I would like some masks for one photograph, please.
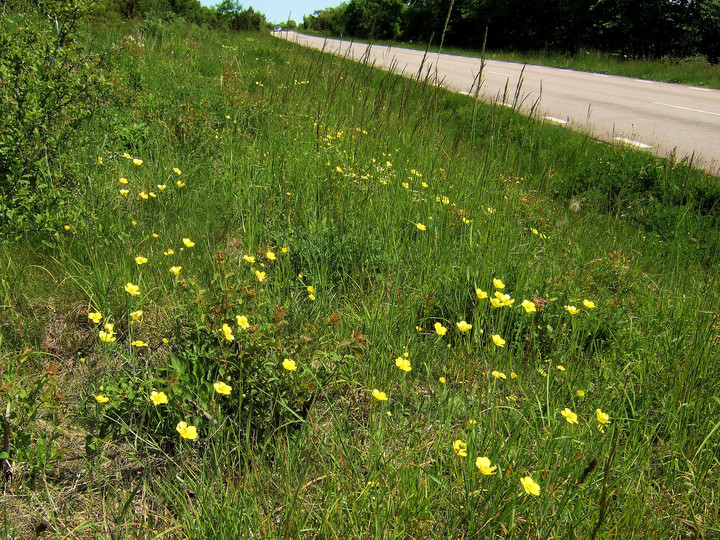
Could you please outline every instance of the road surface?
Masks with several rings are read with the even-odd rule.
[[[498,101],[549,122],[579,130],[612,144],[621,144],[649,151],[665,158],[674,154],[677,160],[694,155],[694,164],[716,174],[720,171],[720,90],[562,69],[486,60],[482,75],[479,97],[487,101]],[[365,57],[377,67],[387,69],[391,67],[409,77],[416,77],[424,55],[422,51],[321,38],[290,32],[274,32],[275,36],[317,49],[359,60]],[[463,93],[472,93],[481,65],[481,59],[428,52],[423,68],[423,75],[430,73],[434,81],[436,67],[438,79],[444,88]],[[515,94],[520,82],[520,91]]]

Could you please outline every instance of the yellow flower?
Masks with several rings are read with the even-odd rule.
[[[565,418],[568,423],[573,424],[578,424],[578,422],[577,415],[568,408],[565,408],[562,412],[561,410],[561,415]]]
[[[441,384],[445,384],[446,382],[446,378],[441,376],[440,378],[439,376],[439,381]]]
[[[283,247],[282,249],[281,247],[281,252],[285,254],[286,253],[288,253],[288,249],[287,247]]]
[[[421,223],[417,223],[416,225],[417,229],[421,231],[425,231],[426,230],[426,226],[425,225]]]
[[[476,288],[475,291],[477,298],[481,300],[486,298],[488,297],[487,292],[479,288]]]
[[[565,305],[564,307],[568,312],[570,315],[574,315],[580,312],[579,311],[574,305]]]
[[[168,403],[168,399],[167,395],[163,392],[152,391],[150,395],[150,399],[155,405],[166,404]]]
[[[131,157],[129,153],[125,152],[123,155],[123,157],[127,159],[131,159]]]
[[[517,377],[516,373],[515,372],[511,372],[510,375],[511,379],[516,379]]]
[[[228,324],[223,324],[222,330],[224,335],[224,338],[228,341],[232,341],[235,339],[232,330]]]
[[[491,475],[496,472],[497,466],[491,466],[491,460],[487,457],[478,457],[476,460],[476,465],[480,472],[484,475]]]
[[[343,171],[341,167],[340,166],[336,166],[336,170],[338,173],[342,173]]]
[[[564,372],[565,371],[566,371],[563,365],[558,365],[556,366],[557,370]]]
[[[537,229],[533,228],[530,229],[531,231],[534,235],[538,235],[539,234]]]
[[[609,415],[605,413],[600,409],[596,409],[596,418],[598,423],[603,425],[607,425],[610,423],[610,419]]]
[[[136,310],[138,311],[131,312],[130,315],[133,321],[137,321],[138,320],[142,317],[143,313],[143,311],[141,310]]]
[[[156,198],[156,194],[153,192],[149,192],[149,196],[153,198]]]
[[[179,180],[176,183],[177,187],[180,188],[184,187],[186,184],[183,182]]]
[[[181,421],[177,424],[176,429],[182,438],[193,440],[198,437],[196,426],[188,425],[185,421]]]
[[[246,316],[242,315],[243,316],[239,315],[236,316],[237,324],[240,328],[244,330],[250,327],[250,324]]]
[[[135,220],[131,220],[132,227],[133,226],[137,226],[137,222]]]
[[[527,494],[536,495],[534,496],[539,496],[540,492],[540,486],[529,476],[521,478],[521,484]]]
[[[148,194],[144,191],[140,191],[142,192],[139,192],[139,197],[145,200],[149,199],[148,198]]]
[[[195,246],[195,243],[191,240],[188,238],[183,238],[183,243],[187,248],[191,248]]]
[[[173,172],[177,174],[178,175],[180,175],[182,172],[179,168],[175,167],[174,169],[173,167]]]
[[[102,314],[99,312],[90,312],[92,313],[88,313],[88,319],[92,321],[93,323],[98,324],[99,324],[102,318]]]
[[[124,288],[126,292],[133,296],[138,296],[140,293],[140,289],[138,285],[135,285],[130,282],[128,282],[125,286]]]
[[[311,284],[310,286],[307,286],[307,291],[309,294],[313,294],[314,292],[314,288]]]
[[[173,255],[175,253],[173,249],[169,249],[163,253],[165,254],[163,255],[168,256]]]
[[[245,261],[251,264],[255,263],[255,257],[251,255],[244,255],[243,258]]]
[[[122,185],[128,184],[128,180],[126,178],[122,177],[119,179],[119,183],[124,184]]]
[[[163,184],[158,184],[157,187],[160,191],[164,191],[165,190],[167,186]]]
[[[266,277],[266,273],[258,270],[256,270],[255,273],[257,279],[261,282],[265,281]]]
[[[576,395],[578,398],[582,398],[586,395],[585,394],[584,390],[580,389],[576,391]]]
[[[107,332],[111,334],[114,332],[114,325],[115,324],[107,322],[104,327]]]
[[[455,454],[461,457],[467,457],[467,443],[466,443],[459,439],[458,439],[453,442],[453,450]]]
[[[99,395],[94,395],[94,397],[97,403],[103,404],[108,402],[109,400],[109,398],[101,394],[97,394]]]
[[[141,348],[144,347],[148,347],[148,344],[141,340],[136,340],[132,342],[131,341],[131,345],[135,347]]]
[[[496,297],[494,297],[490,299],[491,304],[493,308],[498,308],[503,307],[503,301]]]
[[[440,336],[442,336],[446,334],[447,330],[447,328],[443,326],[441,322],[437,322],[434,324],[435,332]]]
[[[148,259],[142,256],[136,256],[135,259],[136,264],[140,265],[144,264],[148,262]]]
[[[173,266],[169,268],[169,271],[173,274],[177,276],[181,271],[182,267],[180,266]]]
[[[229,395],[232,391],[232,387],[231,386],[224,383],[225,382],[219,381],[221,382],[216,382],[212,385],[217,393],[225,395]]]
[[[288,371],[296,371],[297,369],[297,363],[293,360],[289,359],[285,359],[282,363],[283,368]]]
[[[127,196],[129,194],[129,190],[127,189],[120,189],[119,192],[122,196]]]
[[[102,331],[99,332],[99,337],[102,341],[107,343],[111,343],[116,341],[116,338],[112,332]]]
[[[103,165],[103,158],[100,156],[98,156],[97,159],[99,165]]]
[[[472,324],[467,323],[467,322],[463,320],[456,323],[457,326],[459,331],[464,333],[469,331],[472,327]]]
[[[491,375],[498,379],[505,379],[507,378],[505,374],[505,373],[497,371],[493,371],[492,370]]]
[[[406,358],[401,357],[397,357],[395,361],[396,366],[401,370],[407,372],[411,371],[411,365],[410,361]]]
[[[531,313],[536,311],[536,307],[534,303],[526,299],[521,303],[521,305],[525,310],[527,313]]]
[[[492,337],[494,344],[498,347],[504,347],[506,343],[506,342],[500,335],[496,334],[492,335]]]
[[[139,166],[143,164],[143,162],[142,160],[138,158],[135,158],[132,160],[134,165]]]
[[[386,393],[377,389],[373,389],[372,391],[372,395],[376,400],[381,401],[387,401],[388,399]]]
[[[594,302],[586,299],[583,300],[583,304],[587,309],[591,309],[596,308],[596,306]]]
[[[277,260],[275,254],[271,251],[267,251],[266,254],[266,258],[271,261]]]
[[[497,278],[493,278],[493,284],[496,289],[503,289],[505,288],[505,284],[499,279]]]
[[[515,300],[511,298],[509,294],[504,294],[498,291],[497,290],[494,294],[495,298],[501,302],[499,303],[503,306],[511,306],[515,301]],[[492,302],[493,306],[495,306],[496,302]]]

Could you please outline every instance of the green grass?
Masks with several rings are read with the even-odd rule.
[[[581,50],[573,54],[548,51],[504,51],[488,50],[483,54],[486,59],[552,67],[674,83],[711,88],[720,89],[720,66],[711,64],[702,57],[678,58],[665,57],[658,59],[626,58],[616,54],[611,54],[594,51]],[[379,40],[372,43],[384,46],[391,46],[436,52],[440,49],[436,42],[428,48],[427,43],[388,41]],[[475,57],[479,58],[483,56],[482,52],[477,50],[443,46],[443,53],[461,56]],[[302,30],[302,33],[324,37],[320,33]],[[355,38],[354,42],[365,42]]]
[[[97,144],[73,155],[77,177],[76,219],[51,238],[28,236],[0,251],[2,394],[11,404],[15,484],[4,508],[4,532],[23,537],[42,526],[58,537],[329,538],[711,537],[718,533],[718,339],[718,180],[696,170],[537,123],[505,107],[485,105],[445,91],[265,36],[214,33],[179,23],[125,42],[113,56],[115,97],[87,129]],[[110,50],[134,28],[94,28],[95,43]],[[175,429],[180,420],[197,427],[198,439],[184,440]],[[505,306],[491,308],[496,278],[504,282]],[[484,477],[474,462],[483,455],[498,469]],[[524,491],[520,479],[529,476],[541,487],[538,497]],[[114,323],[112,344],[99,340],[104,323]],[[152,390],[166,392],[168,404],[154,405],[149,399]],[[598,430],[597,409],[609,414],[611,423]],[[233,386],[229,397],[213,389],[218,380]],[[452,450],[457,439],[468,445],[464,457]],[[87,316],[97,310],[105,317],[98,327]],[[410,360],[409,373],[396,367],[398,357]],[[573,425],[561,413],[566,407],[578,416]],[[125,292],[128,281],[141,289],[136,297]],[[527,313],[522,300],[533,300],[538,310]],[[283,369],[284,359],[296,361],[297,371]],[[373,389],[387,393],[387,402],[373,398]],[[567,209],[573,197],[579,201],[579,212]]]

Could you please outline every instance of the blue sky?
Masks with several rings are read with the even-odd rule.
[[[250,1],[239,1],[244,9],[251,7],[256,11],[263,13],[268,21],[276,23],[288,21],[288,15],[299,24],[302,23],[304,15],[308,15],[317,10],[324,9],[328,7],[334,7],[340,4],[342,0],[254,0]],[[200,0],[202,5],[209,6],[218,5],[222,0]]]

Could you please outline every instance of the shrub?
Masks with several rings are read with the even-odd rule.
[[[94,6],[94,0],[9,0],[0,14],[0,91],[0,229],[13,232],[54,229],[67,212],[74,182],[73,173],[63,166],[72,148],[76,150],[83,142],[77,131],[81,123],[90,117],[98,104],[103,81],[101,56],[94,54],[81,43],[79,25]]]

